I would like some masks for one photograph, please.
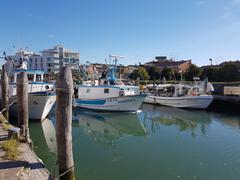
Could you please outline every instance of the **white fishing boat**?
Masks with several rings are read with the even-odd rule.
[[[56,94],[53,92],[37,92],[33,93],[29,93],[28,97],[29,115],[29,119],[34,120],[43,120],[48,114],[52,108],[56,100]],[[13,117],[17,117],[17,103],[14,103],[9,109],[10,115]]]
[[[210,105],[213,100],[213,96],[212,95],[204,94],[204,93],[200,91],[199,87],[187,85],[179,84],[176,85],[172,84],[163,84],[158,86],[157,85],[155,94],[149,95],[145,98],[144,102],[152,104],[156,104],[180,108],[188,108],[201,109],[205,109]]]
[[[74,106],[95,110],[116,111],[135,112],[139,109],[146,95],[141,94],[141,93],[138,86],[132,86],[118,85],[114,76],[114,69],[112,68],[110,72],[110,77],[106,79],[100,79],[98,85],[86,86],[76,86],[74,89],[75,98],[74,101]]]
[[[22,72],[26,72],[27,73],[28,81],[28,91],[29,95],[28,99],[29,109],[29,118],[32,119],[38,119],[42,120],[43,119],[47,116],[56,100],[56,95],[53,91],[54,87],[54,84],[45,82],[44,83],[43,78],[44,72],[39,70],[29,70],[25,68],[27,67],[23,62],[23,65],[19,68],[8,70],[10,78],[9,88],[9,92],[8,93],[10,98],[12,99],[16,99],[17,91],[17,89],[16,84],[18,75]],[[9,107],[10,115],[10,116],[15,117],[17,117],[17,105],[16,103]],[[1,96],[1,87],[0,89],[0,98]]]

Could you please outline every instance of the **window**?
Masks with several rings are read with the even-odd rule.
[[[27,74],[28,80],[29,81],[33,81],[34,79],[34,75],[32,74]]]
[[[41,75],[36,74],[38,75],[36,75],[36,80],[37,82],[41,82]]]
[[[104,93],[109,93],[109,89],[104,89]]]
[[[92,89],[88,89],[87,88],[86,93],[90,93],[90,90]]]

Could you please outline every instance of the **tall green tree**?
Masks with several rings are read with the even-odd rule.
[[[144,68],[140,67],[140,68],[135,69],[129,76],[130,79],[137,80],[135,79],[140,78],[140,80],[145,80],[149,79],[149,76],[147,72]]]
[[[151,80],[155,81],[159,79],[160,79],[160,69],[156,66],[152,65],[154,66],[148,66],[146,69],[146,70],[149,75]]]
[[[228,63],[226,64],[218,70],[218,74],[217,78],[218,77],[217,81],[223,81],[228,82],[239,81],[240,79],[240,72],[239,68],[234,64],[232,63]]]
[[[203,73],[202,74],[203,76],[207,76],[209,81],[216,81],[217,80],[218,68],[208,67],[207,67],[203,69]]]
[[[165,78],[164,77],[168,80],[174,79],[173,78],[174,74],[174,70],[173,69],[169,67],[165,67],[161,72],[161,78]]]
[[[194,77],[198,77],[202,76],[202,72],[201,68],[197,67],[196,65],[192,64],[192,66],[191,64],[189,68],[184,74],[185,80],[192,81]]]

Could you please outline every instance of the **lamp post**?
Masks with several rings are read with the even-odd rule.
[[[210,57],[209,61],[211,62],[211,67],[212,65],[212,59]]]

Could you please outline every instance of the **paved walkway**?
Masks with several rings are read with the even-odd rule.
[[[2,128],[2,124],[0,122],[0,175],[1,179],[16,180],[43,180],[50,179],[50,175],[48,171],[44,166],[41,161],[41,160],[38,159],[36,155],[33,151],[29,146],[29,145],[25,143],[21,143],[19,146],[19,156],[18,160],[15,161],[11,160],[7,160],[3,158],[4,154],[5,154],[4,150],[1,146],[3,142],[7,140],[7,131]]]

